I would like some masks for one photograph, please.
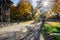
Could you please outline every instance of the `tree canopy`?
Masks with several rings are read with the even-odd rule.
[[[12,18],[17,20],[21,20],[19,21],[24,20],[28,20],[32,19],[32,14],[33,8],[30,2],[27,2],[23,0],[20,0],[20,1],[16,7],[12,6],[11,7],[11,18]],[[17,18],[18,19],[16,19],[16,18]]]

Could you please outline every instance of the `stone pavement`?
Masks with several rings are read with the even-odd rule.
[[[0,28],[0,40],[30,40],[31,37],[31,40],[34,40],[35,38],[33,39],[33,35],[34,37],[38,35],[35,35],[35,33],[37,33],[39,28],[40,28],[40,24],[41,24],[41,22],[34,22],[34,21],[29,21],[29,22],[19,23],[19,24],[16,24],[16,23],[7,27]],[[35,36],[34,35],[35,35]]]
[[[17,23],[13,23],[12,25],[5,26],[0,28],[0,34],[6,33],[9,32],[21,31],[22,29],[26,29],[25,26],[29,25],[34,21],[28,21],[26,22],[22,22],[18,24]]]

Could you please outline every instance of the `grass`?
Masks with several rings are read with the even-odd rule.
[[[52,35],[52,40],[60,40],[60,36],[58,36],[54,35],[53,37]]]
[[[46,22],[49,24],[53,27],[60,27],[60,22]]]
[[[51,33],[55,32],[59,32],[60,34],[60,27],[58,26],[53,25],[49,24],[44,24],[43,29],[49,30],[47,31]]]
[[[45,38],[47,38],[49,40],[60,40],[60,36],[52,35],[49,34],[52,33],[60,33],[60,23],[58,22],[49,22],[44,24],[43,24],[42,28],[42,32]]]

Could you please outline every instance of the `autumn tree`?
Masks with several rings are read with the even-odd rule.
[[[57,0],[56,7],[57,19],[59,19],[60,9],[60,0]]]
[[[23,0],[20,0],[20,1],[17,6],[17,13],[18,11],[17,15],[21,21],[22,18],[22,20],[30,18],[28,19],[31,19],[32,16],[31,13],[32,15],[31,11],[33,7],[32,6],[30,3],[31,2],[27,2]]]
[[[58,0],[57,5],[57,12],[60,13],[60,0]]]
[[[17,11],[16,6],[12,5],[11,7],[10,5],[10,15],[11,21],[16,21],[17,20],[16,17],[16,13],[17,15],[16,11],[16,9]]]
[[[52,13],[51,14],[54,12],[55,15],[56,13],[56,18],[59,19],[60,9],[59,5],[60,7],[60,1],[58,0],[56,0],[52,8],[51,9]]]

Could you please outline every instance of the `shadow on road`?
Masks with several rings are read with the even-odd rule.
[[[26,36],[27,34],[28,33],[24,33],[20,31],[16,31],[16,32],[5,33],[0,35],[0,40],[19,40]]]

